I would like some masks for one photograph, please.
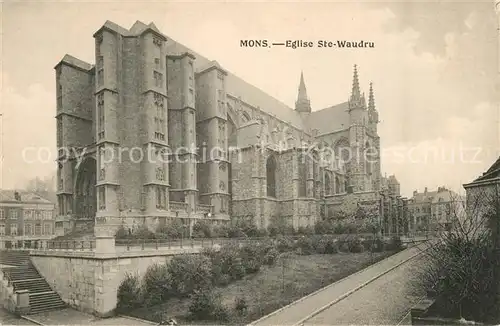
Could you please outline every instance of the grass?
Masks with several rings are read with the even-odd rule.
[[[287,258],[282,259],[275,265],[271,267],[263,266],[259,272],[246,277],[227,286],[215,288],[222,296],[224,305],[231,309],[232,315],[230,324],[236,324],[249,323],[325,286],[341,279],[393,254],[395,252],[388,252],[376,253],[365,252],[361,253],[341,253],[330,255],[314,255],[304,256],[292,254]],[[192,323],[189,317],[188,307],[190,303],[190,299],[171,299],[166,302],[157,306],[140,308],[130,313],[131,316],[149,320],[157,321],[162,312],[181,323]],[[248,307],[247,313],[243,316],[237,316],[234,310],[236,298],[244,298]],[[213,324],[213,322],[196,321],[196,324]]]

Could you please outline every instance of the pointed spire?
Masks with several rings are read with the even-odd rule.
[[[304,80],[303,71],[301,71],[300,83],[299,85],[298,100],[307,100],[307,92]]]
[[[351,98],[354,99],[359,99],[361,94],[359,84],[359,80],[357,68],[357,66],[355,63],[354,67],[353,80]]]
[[[374,83],[370,82],[369,96],[368,107],[371,110],[375,110],[375,104],[373,90],[373,84]]]
[[[295,106],[297,111],[304,112],[311,112],[311,108],[309,99],[308,98],[302,70],[301,73],[300,82],[299,84],[297,101]]]

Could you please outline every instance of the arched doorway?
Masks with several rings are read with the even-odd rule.
[[[97,208],[96,187],[96,159],[88,157],[80,165],[78,169],[76,182],[75,185],[75,191],[74,210],[76,218],[79,219],[94,220],[96,215]]]

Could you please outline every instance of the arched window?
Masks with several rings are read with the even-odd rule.
[[[341,193],[341,184],[340,180],[338,176],[335,176],[335,192],[336,194]]]
[[[330,195],[331,193],[331,182],[329,174],[326,171],[325,173],[325,180],[324,178],[325,186],[325,195]]]
[[[274,157],[275,156],[270,156],[267,160],[266,165],[267,187],[267,196],[270,197],[276,197],[276,161]]]
[[[340,158],[343,164],[345,164],[349,162],[351,158],[351,150],[348,139],[344,138],[339,139],[335,145],[334,151],[335,155],[336,156]]]
[[[306,197],[307,195],[306,187],[307,181],[307,159],[306,155],[302,154],[298,156],[298,162],[299,182],[299,192],[298,196],[301,197]]]

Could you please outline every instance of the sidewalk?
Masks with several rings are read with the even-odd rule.
[[[128,325],[149,326],[154,325],[156,323],[144,321],[137,319],[122,317],[119,316],[115,317],[101,319],[89,314],[84,313],[71,308],[65,308],[65,309],[53,311],[33,315],[23,316],[27,319],[41,325],[98,325],[102,326],[107,325],[111,326],[122,325]]]
[[[345,278],[327,287],[301,299],[275,312],[252,323],[253,326],[274,325],[294,325],[300,322],[305,318],[334,301],[342,298],[342,297],[369,282],[374,278],[421,252],[424,245],[420,245],[412,247],[387,258],[357,273],[352,274]]]

